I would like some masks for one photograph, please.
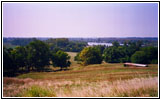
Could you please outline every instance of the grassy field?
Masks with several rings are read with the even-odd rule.
[[[75,53],[68,52],[68,53],[71,57],[71,62],[72,62],[71,66],[68,70],[64,71],[60,71],[54,72],[54,68],[52,72],[33,72],[25,74],[23,74],[13,78],[8,77],[4,77],[3,80],[3,96],[6,97],[61,97],[157,97],[158,95],[158,65],[156,64],[150,64],[149,67],[123,67],[123,64],[119,63],[120,64],[112,64],[106,63],[90,65],[86,66],[82,66],[76,63],[74,60]]]

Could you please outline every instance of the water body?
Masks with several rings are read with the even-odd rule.
[[[88,42],[88,46],[95,46],[99,45],[106,46],[113,46],[112,43],[102,43],[92,42]],[[122,45],[124,44],[119,44]]]
[[[112,46],[112,43],[102,43],[92,42],[88,42],[88,46],[92,46],[101,45],[105,46],[103,45],[108,46]]]

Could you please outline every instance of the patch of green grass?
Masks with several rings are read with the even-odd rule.
[[[81,70],[85,67],[83,66],[78,66],[80,67],[75,67],[71,69],[74,71],[76,71]]]
[[[21,93],[18,95],[16,96],[25,97],[55,97],[56,96],[54,92],[49,90],[50,89],[46,89],[39,86],[33,85],[33,86],[25,90]]]
[[[38,79],[42,79],[46,77],[44,75],[43,77],[43,72],[30,72],[32,73],[23,74],[16,77],[19,78],[27,78]]]

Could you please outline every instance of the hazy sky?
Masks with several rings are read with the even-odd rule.
[[[106,2],[100,3],[70,3],[72,2],[62,3],[49,3],[3,3],[3,36],[6,37],[158,37],[158,3],[104,3]]]

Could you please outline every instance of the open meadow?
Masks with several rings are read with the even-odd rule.
[[[1,34],[1,46],[2,62],[1,66],[2,74],[1,72],[2,80],[2,95],[1,99],[8,99],[28,97],[53,97],[57,98],[68,97],[73,97],[77,98],[82,97],[86,97],[94,98],[99,97],[109,98],[132,97],[147,99],[156,99],[160,98],[160,81],[159,77],[160,73],[160,32],[159,28],[160,6],[160,1],[132,1],[107,1],[109,0],[101,1],[72,1],[68,2],[64,1],[49,1],[9,1],[3,0],[1,3],[1,12],[2,16],[1,21],[3,22]]]
[[[70,70],[62,71],[55,71],[55,70],[59,68],[55,68],[51,69],[54,71],[47,72],[32,72],[20,75],[16,77],[4,77],[3,80],[3,96],[6,97],[157,97],[158,95],[158,65],[156,64],[151,64],[150,63],[148,67],[124,67],[122,63],[108,64],[110,63],[95,64],[86,66],[82,66],[78,64],[74,61],[74,57],[76,53],[69,52],[67,53],[71,56],[71,60],[72,64],[68,69]]]

